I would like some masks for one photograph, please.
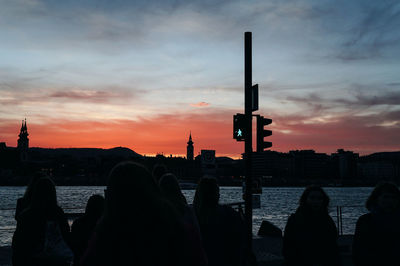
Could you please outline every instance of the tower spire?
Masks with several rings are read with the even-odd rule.
[[[28,136],[29,136],[27,129],[26,118],[22,121],[21,129],[20,130],[18,142],[18,146],[17,146],[20,153],[21,162],[22,161],[26,161],[29,148],[29,140]]]
[[[187,160],[192,161],[193,161],[194,153],[194,148],[193,144],[194,144],[192,140],[191,131],[190,132],[189,139],[187,143]]]

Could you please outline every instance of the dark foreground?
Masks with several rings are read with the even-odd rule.
[[[282,238],[272,237],[255,237],[253,240],[253,249],[256,255],[259,266],[278,266],[283,265],[283,260],[281,255],[282,243]],[[345,235],[343,236],[339,236],[339,246],[341,251],[341,255],[343,263],[343,266],[352,266],[351,255],[351,246],[353,235]],[[4,246],[0,248],[0,266],[6,266],[11,265],[11,246]]]

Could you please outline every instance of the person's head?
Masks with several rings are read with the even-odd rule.
[[[30,201],[32,197],[33,192],[35,184],[36,184],[37,180],[40,180],[38,179],[44,176],[42,174],[38,172],[39,173],[35,173],[31,178],[28,184],[23,197],[25,200]]]
[[[133,213],[145,211],[148,211],[150,204],[160,197],[160,192],[158,186],[148,170],[143,165],[129,161],[118,163],[111,171],[109,177],[107,188],[105,192],[105,214],[107,218],[118,219]]]
[[[96,194],[90,197],[87,203],[85,211],[85,214],[91,217],[99,218],[103,213],[104,209],[104,197],[100,195]]]
[[[51,179],[47,177],[40,177],[36,182],[34,186],[34,187],[31,200],[31,206],[33,207],[46,209],[51,208],[57,206],[57,201],[56,190],[55,185]]]
[[[330,201],[328,196],[325,192],[320,186],[312,185],[313,186],[308,186],[304,191],[300,198],[299,203],[299,207],[308,209],[312,211],[318,212],[322,211],[327,212],[328,210],[329,201]]]
[[[371,211],[376,208],[388,213],[393,212],[399,210],[400,204],[400,192],[398,188],[394,183],[385,182],[377,185],[371,193],[369,197],[366,202],[366,208]]]
[[[167,167],[163,164],[155,164],[153,168],[152,174],[156,182],[157,183],[158,183],[163,175],[167,173]]]
[[[216,207],[218,204],[220,195],[219,192],[219,187],[216,179],[211,177],[203,177],[200,181],[196,189],[194,200],[193,204],[199,204],[204,207]]]
[[[166,199],[170,201],[179,212],[184,212],[184,207],[185,207],[187,203],[186,199],[182,193],[180,188],[179,183],[175,175],[171,173],[167,173],[162,176],[159,182],[159,186],[162,194]]]
[[[146,265],[162,265],[161,261],[166,258],[171,250],[169,246],[174,240],[179,238],[178,233],[183,235],[183,224],[181,224],[175,209],[171,205],[161,194],[160,190],[150,172],[141,164],[130,161],[126,161],[118,164],[111,170],[105,194],[105,210],[103,215],[96,226],[96,249],[99,249],[98,257],[104,265],[122,264],[121,252],[125,252],[123,260],[124,264],[129,265],[143,264],[144,261]],[[152,254],[159,254],[160,256],[149,257],[150,252]],[[125,254],[128,250],[129,254]]]

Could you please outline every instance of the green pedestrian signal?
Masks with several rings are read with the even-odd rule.
[[[245,126],[245,115],[243,114],[239,114],[239,113],[233,116],[233,138],[237,140],[238,141],[244,141],[245,139],[245,131],[246,133]]]

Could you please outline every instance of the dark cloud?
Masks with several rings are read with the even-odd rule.
[[[392,83],[388,83],[385,85],[392,87],[400,87],[400,82],[390,82]]]
[[[370,106],[387,105],[398,106],[400,102],[400,91],[396,91],[398,92],[387,92],[383,94],[371,95],[358,94],[356,95],[356,99],[352,100],[346,99],[340,99],[334,100],[337,102],[346,104],[350,106]]]
[[[116,99],[120,100],[128,98],[132,96],[131,93],[125,92],[102,91],[84,90],[67,90],[63,91],[59,91],[49,94],[48,97],[53,98],[59,98],[68,99],[74,101],[85,101],[95,103],[107,103],[112,101]]]
[[[287,96],[285,100],[292,102],[305,106],[312,107],[315,113],[337,107],[342,107],[340,108],[350,110],[357,111],[357,107],[362,109],[369,107],[385,105],[395,107],[399,105],[400,101],[400,91],[380,91],[377,89],[374,90],[379,92],[374,93],[368,92],[368,94],[361,91],[356,91],[349,95],[349,97],[345,98],[322,97],[321,94],[315,93],[311,93],[305,96]]]
[[[400,55],[398,51],[400,44],[400,36],[399,32],[400,22],[400,3],[397,1],[386,1],[374,2],[361,5],[364,8],[360,10],[363,17],[350,31],[351,37],[342,44],[342,49],[336,57],[342,60],[348,61],[368,59],[388,56],[391,57]]]
[[[384,117],[386,120],[391,121],[397,121],[397,122],[400,127],[400,111],[394,111],[392,112],[386,113]]]
[[[0,86],[0,92],[3,97],[0,98],[0,104],[5,105],[16,105],[14,106],[22,105],[26,103],[31,103],[60,102],[66,104],[76,102],[82,102],[98,104],[122,104],[127,103],[138,98],[145,91],[137,90],[133,92],[128,89],[124,89],[112,87],[103,90],[73,89],[67,88],[60,90],[48,89],[50,90],[1,90]]]
[[[288,101],[298,103],[306,106],[310,109],[312,113],[319,113],[329,108],[330,107],[326,104],[326,100],[322,98],[315,93],[312,93],[305,97],[288,96],[286,99]]]

